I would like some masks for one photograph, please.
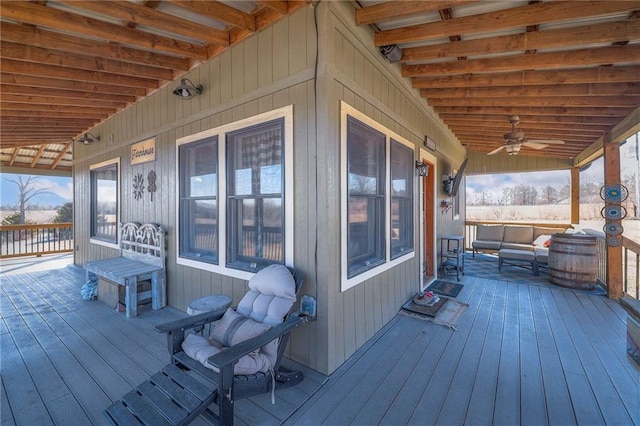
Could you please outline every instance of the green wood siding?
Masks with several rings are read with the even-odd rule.
[[[421,148],[424,136],[428,135],[438,143],[438,170],[458,167],[466,152],[401,74],[398,65],[391,65],[371,46],[372,30],[354,27],[353,6],[347,2],[321,2],[318,11],[320,39],[318,74],[315,82],[316,35],[312,8],[304,8],[189,72],[186,77],[204,86],[204,94],[184,102],[171,94],[175,81],[96,127],[91,132],[101,136],[101,143],[74,146],[74,164],[77,264],[117,255],[114,250],[89,243],[89,165],[117,157],[121,157],[121,221],[153,222],[164,225],[167,231],[168,304],[184,310],[192,299],[215,293],[231,294],[236,304],[246,291],[246,281],[176,264],[176,139],[288,105],[293,105],[294,149],[294,193],[295,217],[295,265],[306,278],[301,292],[318,298],[318,320],[298,327],[292,335],[288,356],[323,373],[332,372],[397,314],[401,305],[418,289],[420,265],[418,211],[415,219],[416,257],[344,292],[340,291],[340,195],[340,101],[344,101]],[[130,166],[130,145],[151,137],[156,138],[156,161]],[[141,172],[147,186],[147,175],[152,169],[157,175],[157,190],[152,203],[146,188],[143,200],[134,200],[132,192],[133,176]],[[449,215],[437,215],[437,234],[462,232],[465,217],[455,223]],[[438,202],[444,197],[439,188]]]

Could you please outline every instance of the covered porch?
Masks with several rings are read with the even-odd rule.
[[[456,330],[419,319],[397,315],[329,377],[305,368],[305,379],[299,386],[276,393],[277,404],[271,405],[268,394],[236,402],[236,424],[537,424],[640,424],[640,407],[638,403],[638,373],[626,357],[626,313],[618,303],[598,294],[562,289],[543,282],[486,279],[472,275],[473,265],[461,280],[464,287],[457,299],[470,304]],[[83,301],[79,293],[85,277],[81,267],[48,264],[56,269],[5,267],[0,275],[2,332],[2,424],[103,424],[102,410],[169,362],[164,336],[154,331],[154,325],[186,315],[175,309],[149,310],[132,320],[96,301]],[[194,424],[206,424],[199,418]]]

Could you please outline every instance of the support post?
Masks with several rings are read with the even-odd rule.
[[[611,247],[607,243],[607,296],[611,299],[620,299],[623,295],[622,246]],[[604,164],[604,185],[620,185],[620,158],[619,143],[612,143],[610,133],[604,133],[603,138]],[[621,224],[621,220],[615,220],[616,223]]]
[[[571,170],[571,192],[570,190],[571,198],[571,224],[580,224],[580,169],[577,167],[572,167]]]

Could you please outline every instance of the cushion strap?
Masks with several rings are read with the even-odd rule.
[[[233,339],[236,333],[242,325],[242,324],[248,320],[248,318],[243,316],[238,316],[232,321],[227,329],[224,334],[222,344],[227,347],[231,347],[232,345]]]

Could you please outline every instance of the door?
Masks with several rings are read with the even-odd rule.
[[[436,178],[437,174],[436,165],[436,158],[426,151],[421,150],[420,155],[423,163],[428,165],[428,175],[421,178],[420,199],[421,244],[421,289],[424,289],[429,283],[435,279],[436,273],[436,251],[435,246],[436,224],[435,210],[436,206]]]

